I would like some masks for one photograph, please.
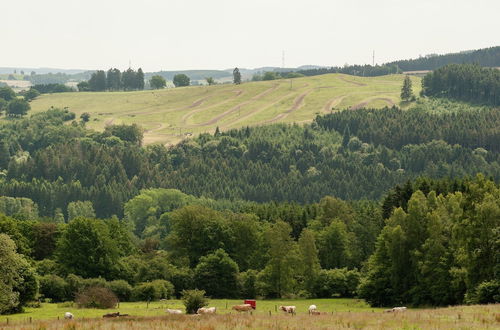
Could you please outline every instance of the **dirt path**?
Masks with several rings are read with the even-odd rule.
[[[222,126],[223,130],[242,121],[247,119],[247,118],[255,115],[273,106],[290,97],[296,93],[292,92],[290,93],[285,95],[274,102],[266,105],[260,108],[255,109],[245,113],[244,115]]]
[[[379,100],[387,102],[390,106],[396,105],[395,104],[391,99],[387,98],[370,98],[358,104],[354,105],[349,108],[351,110],[356,110],[362,108],[363,108],[370,102]]]
[[[260,123],[263,124],[275,122],[281,120],[285,118],[291,113],[297,110],[303,106],[304,104],[304,100],[307,95],[314,91],[314,89],[311,89],[303,93],[296,98],[292,107],[284,112],[279,114],[272,119],[262,122]]]
[[[209,106],[191,111],[182,116],[181,120],[183,125],[185,126],[189,126],[187,122],[192,116],[199,112],[219,106],[229,102],[234,99],[240,96],[245,92],[241,90],[237,90],[235,96],[228,98],[225,100]]]
[[[327,102],[323,108],[323,112],[326,113],[330,113],[333,107],[341,103],[345,97],[349,96],[347,95],[339,95],[341,96],[336,96],[336,97],[331,99]]]
[[[347,83],[358,86],[367,86],[367,84],[358,82],[345,79],[345,77],[341,76],[339,76],[339,79]]]
[[[242,107],[252,102],[253,101],[260,99],[264,97],[275,90],[281,85],[279,84],[275,84],[275,85],[268,89],[254,96],[250,99],[239,104],[214,117],[208,121],[207,122],[191,125],[188,127],[198,127],[203,126],[212,125],[216,123],[221,119],[235,112],[240,110],[241,108]]]
[[[152,128],[154,129],[145,130],[144,133],[146,134],[155,132],[160,130],[164,128],[166,126],[162,123],[157,123],[158,127]]]
[[[111,118],[105,121],[105,127],[108,126],[114,125],[113,124],[115,118]]]

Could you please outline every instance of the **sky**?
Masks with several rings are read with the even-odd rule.
[[[282,66],[283,50],[285,54],[285,67],[295,67],[308,64],[330,66],[349,64],[371,64],[374,50],[376,63],[412,58],[434,53],[440,54],[496,46],[500,46],[500,0],[241,0],[3,0],[0,7],[1,27],[0,67],[48,67],[68,69],[108,69],[113,66],[121,69],[142,67],[146,71],[201,69],[256,68],[266,66]]]

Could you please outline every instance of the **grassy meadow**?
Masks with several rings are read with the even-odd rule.
[[[310,122],[317,115],[339,109],[367,107],[379,108],[400,103],[400,92],[404,75],[392,75],[377,77],[358,77],[340,74],[330,74],[318,76],[281,80],[244,83],[240,85],[227,84],[208,86],[194,86],[168,89],[125,92],[102,92],[64,93],[43,95],[32,101],[32,113],[44,111],[51,107],[68,108],[79,116],[83,111],[92,114],[88,127],[101,131],[106,125],[124,123],[128,124],[135,123],[140,124],[145,130],[145,144],[154,143],[174,144],[186,137],[205,132],[213,132],[218,125],[222,130],[277,122],[296,123]],[[417,96],[420,90],[420,77],[410,77],[413,81],[413,91]]]
[[[257,301],[257,310],[250,314],[239,314],[231,310],[231,305],[243,303],[241,300],[212,300],[210,306],[217,306],[217,315],[194,316],[190,315],[166,315],[165,308],[182,308],[182,303],[177,300],[149,303],[122,303],[119,308],[111,310],[79,309],[63,304],[43,304],[41,308],[32,309],[28,308],[25,313],[0,317],[0,329],[20,328],[25,329],[179,329],[268,329],[272,328],[283,329],[421,329],[498,329],[500,325],[500,305],[461,306],[435,309],[412,309],[399,313],[384,313],[383,309],[370,307],[362,301],[354,299],[316,299],[314,300],[277,300]],[[274,307],[282,304],[297,306],[297,314],[293,316],[276,311]],[[116,311],[129,314],[130,317],[115,319],[102,319],[103,314]],[[307,308],[313,302],[323,314],[314,316],[308,315]],[[64,320],[63,315],[68,310],[75,315],[75,320]]]

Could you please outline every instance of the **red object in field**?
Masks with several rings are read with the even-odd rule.
[[[256,309],[256,300],[244,300],[244,304],[248,304],[252,306],[253,309]]]

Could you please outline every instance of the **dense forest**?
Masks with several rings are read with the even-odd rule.
[[[340,73],[358,76],[365,76],[369,77],[376,76],[382,76],[384,75],[401,73],[402,71],[395,65],[390,65],[384,64],[382,65],[346,65],[342,67],[329,67],[299,70],[292,72],[280,72],[279,74],[284,77],[290,76],[293,72],[306,76],[312,76],[335,73]]]
[[[464,63],[477,64],[484,67],[500,67],[500,46],[471,51],[441,55],[430,55],[416,59],[405,60],[401,60],[378,65],[346,65],[342,67],[328,67],[294,71],[305,76],[312,76],[333,73],[340,73],[359,76],[379,76],[391,74],[401,73],[405,71],[417,71],[434,70],[449,64],[462,64]],[[283,76],[286,76],[286,73],[279,73]]]
[[[73,120],[71,113],[54,109],[31,117],[5,123],[0,131],[3,143],[0,147],[0,165],[4,169],[5,179],[0,181],[0,193],[8,196],[29,198],[40,205],[40,215],[52,217],[60,210],[65,214],[68,203],[77,200],[88,200],[92,202],[98,217],[122,216],[124,202],[148,187],[176,188],[189,194],[215,199],[242,200],[265,202],[270,200],[306,203],[318,202],[324,195],[332,195],[344,199],[378,199],[393,186],[419,176],[426,176],[434,178],[470,176],[480,172],[498,181],[500,177],[498,141],[500,122],[498,111],[487,108],[475,108],[471,110],[434,112],[426,110],[425,104],[407,112],[396,109],[344,111],[320,117],[311,125],[275,125],[234,130],[214,135],[204,134],[169,148],[157,145],[141,147],[142,132],[135,126],[109,126],[102,134],[85,129],[83,122],[65,125],[65,120]]]
[[[430,55],[416,59],[394,61],[386,64],[389,65],[395,65],[404,71],[433,70],[449,64],[462,64],[466,63],[471,64],[477,64],[486,67],[500,67],[500,46],[498,46],[476,50],[440,55]]]
[[[27,117],[13,117],[0,122],[0,262],[4,267],[0,282],[0,313],[15,312],[36,298],[54,301],[74,300],[76,294],[95,287],[107,288],[122,301],[178,297],[184,289],[201,288],[212,298],[291,297],[362,297],[373,305],[439,305],[500,302],[500,187],[500,120],[498,109],[439,99],[421,99],[406,111],[398,108],[346,110],[319,117],[305,126],[280,124],[204,134],[170,147],[159,145],[142,146],[143,130],[137,125],[108,125],[102,133],[87,129],[85,119],[78,120],[70,110],[53,109]],[[3,96],[13,97],[8,89],[1,90]]]
[[[422,81],[422,94],[429,96],[445,97],[453,99],[496,106],[500,105],[500,70],[495,68],[485,68],[475,64],[450,64],[427,74]]]
[[[463,303],[484,303],[498,301],[500,199],[500,188],[480,175],[474,180],[433,180],[423,179],[394,188],[381,205],[375,201],[349,202],[327,196],[317,203],[302,205],[291,203],[232,203],[199,198],[171,189],[147,189],[125,203],[124,218],[95,219],[91,202],[72,202],[68,207],[69,215],[67,220],[61,215],[53,219],[36,218],[37,205],[26,199],[0,197],[0,211],[13,213],[12,216],[0,216],[0,257],[12,279],[10,283],[0,283],[0,288],[13,299],[0,302],[1,312],[19,311],[23,305],[37,296],[55,302],[75,299],[76,294],[92,287],[104,287],[113,292],[121,301],[148,300],[179,296],[184,289],[201,288],[212,298],[295,297],[363,297],[374,306],[399,304],[420,305],[445,305]],[[388,219],[384,222],[384,209],[389,210]],[[437,193],[433,187],[439,187],[443,193]]]

